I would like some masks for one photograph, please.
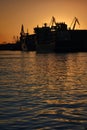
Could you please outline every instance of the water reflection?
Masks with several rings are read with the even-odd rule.
[[[0,108],[1,116],[0,127],[4,129],[6,128],[9,129],[25,128],[26,129],[43,129],[41,130],[48,129],[77,129],[81,130],[87,128],[87,73],[86,69],[87,63],[87,53],[83,53],[63,54],[37,54],[34,52],[23,53],[19,52],[9,52],[5,52],[0,55],[0,96],[1,94],[0,103]]]

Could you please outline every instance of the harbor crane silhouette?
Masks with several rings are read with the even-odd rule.
[[[80,24],[78,18],[74,17],[74,18],[70,26],[70,29],[74,30],[76,26],[76,24],[77,22],[80,27]],[[73,28],[72,26],[73,24]]]

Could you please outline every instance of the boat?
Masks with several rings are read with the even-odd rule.
[[[69,28],[65,22],[56,22],[54,15],[51,20],[51,24],[49,25],[46,23],[41,27],[38,26],[34,28],[34,34],[30,35],[28,33],[24,33],[24,29],[22,24],[21,33],[21,35],[20,39],[22,46],[25,45],[25,50],[34,50],[38,53],[49,53],[56,52],[54,53],[65,52],[87,52],[87,30],[75,29],[76,25],[77,22],[79,26],[80,25],[79,21],[76,17],[74,18],[70,27]]]

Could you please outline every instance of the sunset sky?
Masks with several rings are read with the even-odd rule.
[[[33,28],[37,26],[37,25],[42,26],[44,22],[47,22],[48,24],[48,26],[51,20],[52,15],[53,16],[55,17],[57,22],[64,22],[68,24],[68,28],[69,27],[72,21],[75,16],[77,17],[80,23],[80,29],[87,29],[87,0],[0,0],[0,43],[5,42],[13,42],[13,36],[20,36],[21,25],[23,24],[25,29],[25,33],[26,32],[28,28],[28,30],[30,34],[33,33]],[[78,24],[76,27],[79,28]]]

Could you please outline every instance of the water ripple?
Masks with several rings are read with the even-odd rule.
[[[48,130],[52,129],[55,130],[59,129],[64,130],[75,130],[77,129],[82,130],[86,130],[87,128],[87,70],[86,72],[87,64],[87,53],[60,54],[37,54],[34,52],[26,53],[6,51],[6,52],[2,51],[0,57],[0,126],[1,130],[12,130],[23,129],[30,130],[28,129],[44,130]]]

